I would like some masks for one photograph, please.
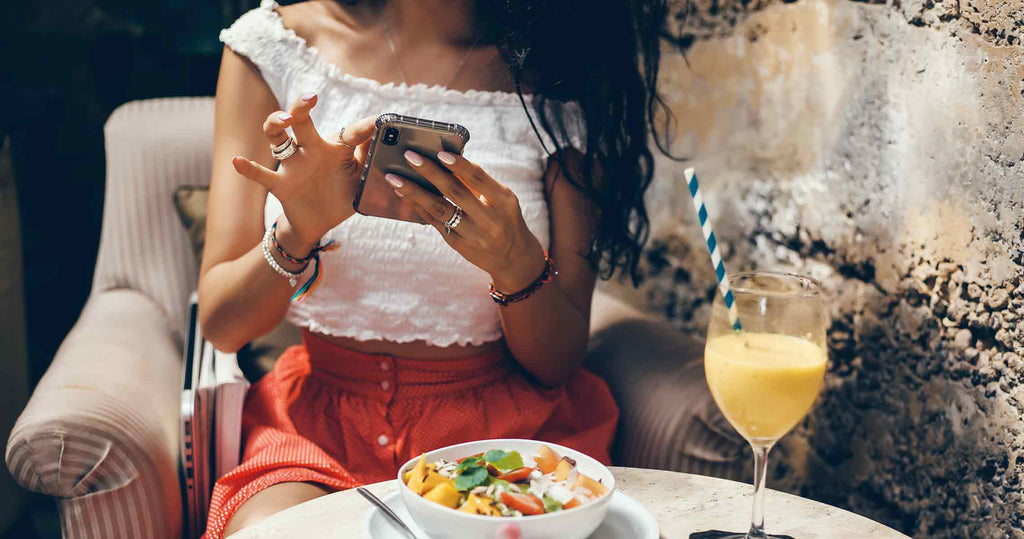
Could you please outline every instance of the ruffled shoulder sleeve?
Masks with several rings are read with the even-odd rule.
[[[219,39],[234,52],[249,59],[260,71],[263,78],[274,94],[283,109],[288,103],[290,81],[300,58],[302,44],[292,30],[286,28],[276,9],[278,5],[274,0],[263,0],[259,7],[251,10],[240,17],[229,27],[220,32]]]

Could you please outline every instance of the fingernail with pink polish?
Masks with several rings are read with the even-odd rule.
[[[437,154],[439,160],[446,165],[450,165],[455,164],[456,160],[456,156],[446,151],[442,151]]]
[[[306,92],[301,95],[301,99],[305,101],[310,101],[317,96],[315,92]]]
[[[291,119],[292,119],[292,115],[286,112],[281,112],[277,114],[279,121],[287,121]]]
[[[423,158],[418,154],[408,149],[404,154],[405,159],[414,166],[419,166],[423,164]]]
[[[393,187],[397,189],[402,187],[403,181],[396,175],[389,173],[385,175],[385,180]]]

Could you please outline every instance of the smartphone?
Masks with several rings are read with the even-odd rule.
[[[405,179],[416,183],[428,191],[440,196],[441,192],[405,160],[404,153],[409,149],[437,163],[436,153],[442,151],[460,155],[469,139],[469,131],[459,124],[447,123],[390,113],[377,117],[375,133],[369,147],[353,207],[360,214],[419,223],[425,223],[415,212],[412,205],[396,196],[393,189],[383,176],[388,173],[393,173]]]

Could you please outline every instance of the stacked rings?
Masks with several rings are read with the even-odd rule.
[[[290,157],[296,153],[298,149],[298,145],[293,137],[287,137],[289,138],[278,146],[270,145],[273,158],[279,160],[284,160]]]
[[[453,214],[444,224],[445,229],[446,233],[450,233],[454,229],[460,224],[462,217],[464,213],[462,209],[458,206],[454,206],[455,210]]]

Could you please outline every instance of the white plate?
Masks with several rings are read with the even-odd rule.
[[[659,539],[659,530],[657,521],[638,501],[619,491],[614,491],[612,496],[606,518],[589,539]],[[372,539],[409,539],[404,533],[398,530],[380,510],[373,506],[364,521],[364,528]],[[427,535],[416,525],[405,506],[398,491],[382,499],[421,539],[428,539]],[[491,539],[489,538],[470,538],[474,539]]]

